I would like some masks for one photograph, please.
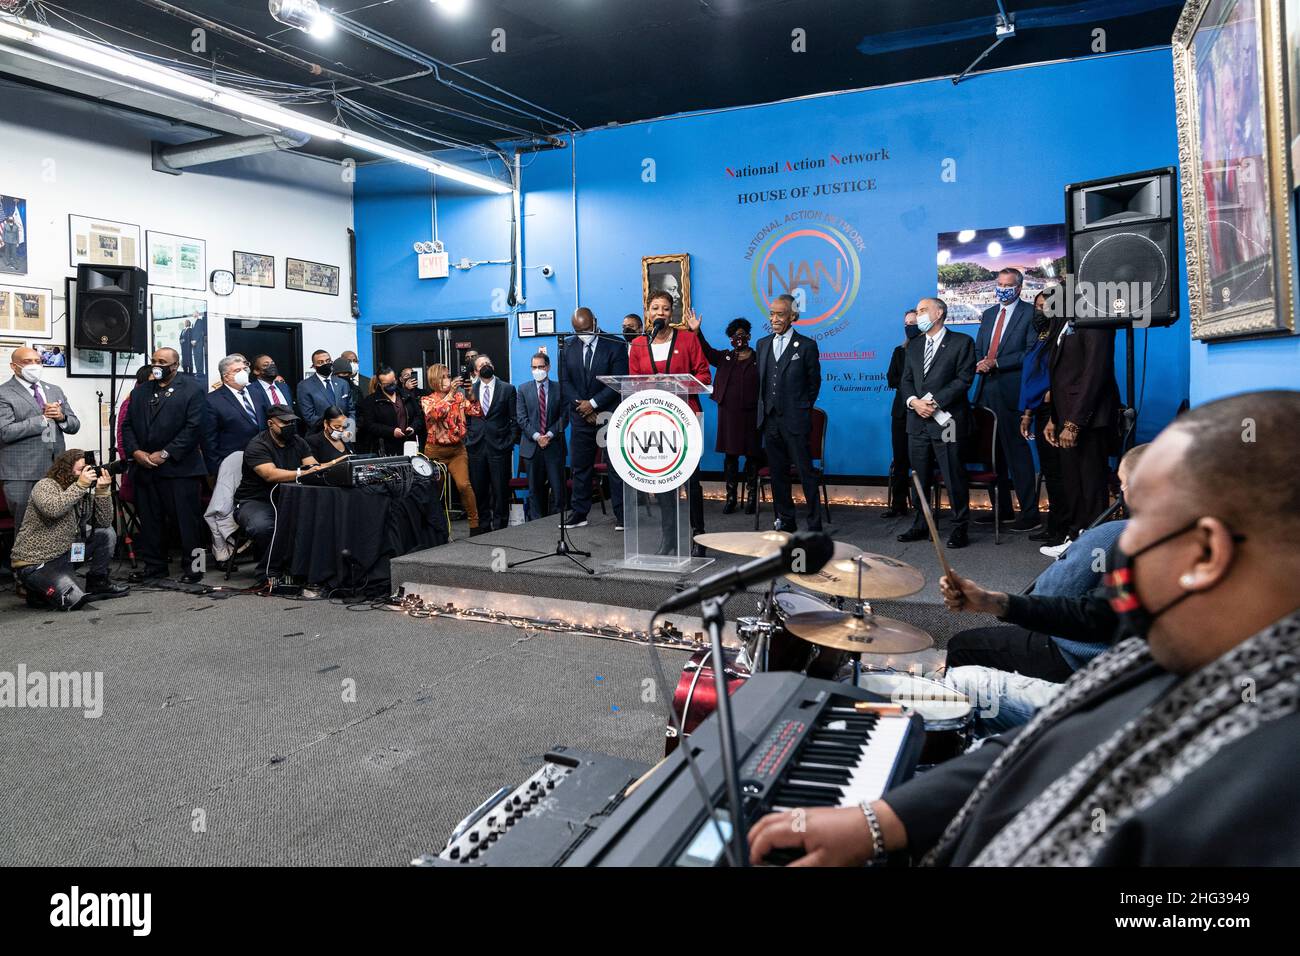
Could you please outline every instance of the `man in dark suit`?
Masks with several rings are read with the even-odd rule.
[[[244,450],[250,440],[265,427],[266,404],[257,400],[255,391],[249,384],[249,373],[246,361],[242,355],[227,355],[217,364],[222,383],[220,387],[207,393],[202,444],[203,457],[210,475],[217,476],[221,464],[232,452]]]
[[[899,390],[905,365],[907,343],[920,334],[915,309],[908,309],[904,316],[905,341],[894,348],[887,371],[887,384],[894,392],[891,408],[891,433],[892,459],[888,491],[888,507],[882,514],[882,518],[891,519],[903,516],[908,512],[911,490],[907,424],[908,410],[903,403],[907,396]]]
[[[271,356],[264,354],[255,357],[252,364],[252,382],[250,386],[255,404],[260,403],[260,414],[264,422],[267,409],[273,405],[282,404],[296,410],[296,403],[290,386],[284,381],[274,360]]]
[[[763,439],[771,476],[777,529],[789,532],[798,530],[789,477],[791,461],[795,465],[806,501],[806,525],[809,530],[821,530],[821,505],[808,442],[811,412],[819,393],[821,382],[819,351],[816,341],[793,330],[798,316],[793,297],[785,293],[774,300],[768,311],[773,333],[757,343],[759,386],[758,427]]]
[[[1036,339],[1032,305],[1020,298],[1023,276],[1018,269],[1005,268],[997,274],[996,284],[997,303],[982,314],[980,328],[976,338],[976,371],[982,377],[975,401],[992,409],[997,416],[999,495],[999,517],[1015,532],[1032,531],[1041,525],[1037,497],[1036,473],[1030,447],[1019,430],[1021,380],[1024,357]],[[1013,484],[1020,508],[1019,517],[1012,521],[1011,488]],[[986,523],[984,516],[975,518],[977,523]],[[986,521],[992,524],[993,516],[989,514]]]
[[[476,360],[472,397],[482,410],[482,415],[467,417],[467,433],[465,439],[471,484],[479,507],[480,527],[485,530],[499,530],[508,526],[511,497],[509,482],[512,476],[514,446],[518,440],[516,389],[510,383],[496,377],[493,362],[487,354],[480,354]]]
[[[572,480],[569,527],[583,527],[586,523],[591,504],[592,479],[597,447],[598,413],[612,411],[622,399],[616,391],[598,380],[599,376],[628,375],[628,358],[626,345],[597,338],[596,317],[590,308],[580,307],[573,313],[572,324],[575,334],[565,345],[559,380],[571,430],[570,445]],[[612,467],[607,470],[616,529],[623,530],[623,484]]]
[[[314,431],[322,420],[325,409],[331,406],[341,407],[351,418],[355,405],[349,410],[347,400],[351,391],[351,383],[340,381],[335,372],[335,364],[327,350],[317,350],[311,356],[313,371],[298,385],[298,407],[302,418],[306,423],[308,431]],[[350,377],[350,363],[343,362],[347,370]]]
[[[1114,367],[1114,331],[1110,329],[1076,328],[1068,322],[1061,328],[1052,344],[1050,371],[1052,419],[1045,427],[1045,438],[1061,449],[1060,462],[1066,501],[1066,517],[1063,527],[1068,538],[1074,541],[1108,506],[1108,461],[1120,400]]]
[[[206,405],[203,387],[191,377],[178,374],[181,359],[175,349],[159,348],[152,353],[152,378],[134,389],[123,428],[124,452],[134,462],[131,471],[140,526],[136,543],[144,568],[131,573],[130,581],[136,584],[168,575],[167,526],[175,526],[181,543],[183,573],[180,580],[189,584],[198,583],[204,575],[194,555],[204,544],[200,534],[199,487],[197,479],[208,473],[199,447]]]
[[[556,509],[563,509],[565,446],[564,434],[568,419],[567,409],[561,399],[557,382],[549,378],[550,360],[546,353],[538,352],[531,359],[532,378],[516,389],[516,417],[520,435],[519,452],[521,459],[527,460],[531,518],[546,517],[553,513],[548,498],[553,496]]]
[[[949,493],[952,509],[952,529],[946,546],[960,549],[968,545],[969,495],[965,468],[960,455],[961,440],[970,432],[971,414],[968,393],[975,374],[975,346],[971,337],[945,329],[947,306],[941,298],[923,298],[916,307],[918,327],[924,333],[909,342],[899,391],[908,410],[909,456],[912,470],[918,475],[927,496],[936,459]],[[913,488],[914,523],[910,529],[897,537],[900,542],[917,541],[929,536],[923,513]]]

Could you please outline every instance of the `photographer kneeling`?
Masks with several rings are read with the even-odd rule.
[[[11,553],[15,573],[26,589],[28,606],[43,609],[76,610],[93,600],[124,596],[130,589],[110,581],[108,570],[116,542],[110,493],[112,477],[107,469],[99,470],[85,463],[86,452],[72,448],[57,455],[45,477],[33,486],[27,510]],[[75,565],[84,563],[88,569],[84,592],[75,576]]]

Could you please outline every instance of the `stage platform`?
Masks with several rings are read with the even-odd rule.
[[[589,575],[566,557],[551,557],[512,569],[507,564],[552,551],[559,531],[554,516],[471,538],[463,521],[453,525],[454,540],[446,545],[408,555],[392,561],[392,584],[470,589],[537,598],[540,613],[547,598],[589,602],[650,611],[685,585],[749,559],[708,551],[715,562],[692,576],[614,569],[609,565],[623,556],[622,534],[614,530],[613,516],[591,512],[588,526],[569,532],[574,546],[591,552],[591,558],[579,558],[595,572]],[[909,527],[911,518],[883,520],[881,508],[838,505],[832,507],[832,523],[825,527],[834,539],[913,565],[926,575],[926,588],[903,599],[873,601],[875,611],[929,629],[940,647],[949,635],[977,623],[974,618],[944,613],[938,591],[939,565],[930,540],[901,544],[895,536]],[[947,553],[954,570],[991,589],[1019,592],[1050,563],[1024,534],[1003,533],[1001,544],[994,544],[992,531],[973,524],[969,548]],[[705,499],[705,525],[709,532],[754,530],[754,517],[740,512],[724,516],[721,501]],[[755,613],[759,589],[729,599],[725,609],[729,620]],[[937,527],[946,538],[948,523],[941,515]],[[770,509],[760,527],[771,528]]]

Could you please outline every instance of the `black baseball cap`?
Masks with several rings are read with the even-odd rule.
[[[281,421],[295,421],[299,420],[299,416],[289,406],[282,404],[274,404],[269,407],[267,411],[267,419],[274,418]]]

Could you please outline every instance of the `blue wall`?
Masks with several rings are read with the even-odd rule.
[[[1177,163],[1171,56],[1167,49],[978,76],[955,87],[947,80],[596,130],[575,137],[570,148],[523,157],[525,307],[556,309],[561,326],[577,302],[594,308],[605,329],[617,331],[622,314],[640,310],[642,255],[690,252],[693,304],[716,346],[728,319],[744,314],[761,334],[767,317],[756,301],[749,248],[766,225],[800,210],[812,211],[818,229],[830,224],[857,261],[857,295],[831,326],[820,348],[850,357],[825,360],[821,405],[829,412],[828,472],[883,475],[889,464],[889,399],[882,382],[904,309],[935,289],[937,232],[1063,221],[1063,184]],[[418,281],[410,243],[432,235],[429,177],[390,164],[359,169],[356,187],[362,362],[369,363],[370,329],[392,323],[493,315],[492,291],[508,285],[507,266],[484,266],[440,280]],[[448,195],[440,181],[438,192],[439,233],[453,259],[500,259],[508,256],[509,200],[468,194]],[[1143,334],[1150,336],[1141,433],[1147,437],[1167,421],[1189,390],[1189,332],[1187,321],[1138,335],[1139,382]],[[738,193],[869,180],[874,188],[846,194],[740,203]],[[786,161],[882,150],[888,159],[805,171],[785,169]],[[536,347],[554,339],[514,340],[511,366],[519,373]],[[727,171],[776,162],[776,174],[736,178]],[[811,303],[819,312],[840,295],[826,280]],[[805,238],[800,256],[813,263],[829,245]],[[577,255],[575,264],[572,182],[577,175]],[[554,279],[542,279],[536,268],[545,262],[557,269]],[[707,444],[711,448],[714,416],[706,413]],[[720,455],[708,454],[705,468],[720,468]]]

